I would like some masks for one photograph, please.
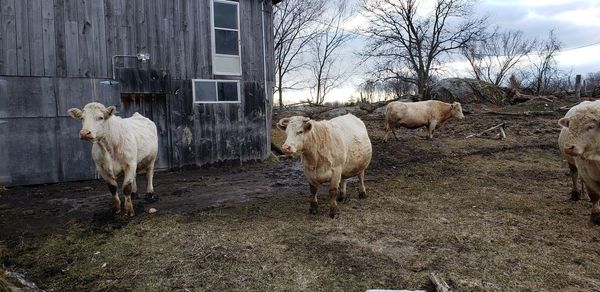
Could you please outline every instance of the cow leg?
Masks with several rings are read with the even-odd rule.
[[[105,181],[108,185],[109,190],[112,196],[113,212],[113,213],[118,214],[121,212],[121,202],[120,200],[117,192],[118,186],[116,179],[100,169],[97,169],[100,174]]]
[[[391,130],[389,123],[386,122],[384,126],[384,130],[385,134],[384,135],[384,142],[387,142],[388,141],[388,137]]]
[[[309,214],[313,214],[314,215],[318,213],[318,208],[317,193],[319,185],[308,184],[310,185],[310,195],[311,193],[310,202]]]
[[[330,182],[329,195],[330,210],[329,215],[332,219],[336,217],[335,216],[339,214],[339,208],[338,208],[336,199],[341,179],[341,172],[339,173],[334,172],[332,176],[332,178]]]
[[[131,195],[132,199],[137,199],[138,197],[136,177],[135,175],[132,182],[132,191]]]
[[[109,190],[111,193],[112,197],[113,211],[115,214],[119,214],[121,211],[121,202],[118,195],[117,191],[118,187],[116,180],[112,179],[109,181],[107,181],[108,186]]]
[[[592,204],[591,215],[591,220],[594,224],[599,225],[600,225],[600,203],[599,205],[600,195],[599,196],[595,191],[588,188],[588,193]]]
[[[571,197],[569,198],[573,201],[577,201],[581,199],[581,194],[578,189],[577,187],[578,183],[577,184],[578,176],[578,171],[576,166],[572,164],[569,163],[570,177],[571,175],[573,185],[572,186]]]
[[[346,200],[347,198],[346,186],[347,184],[345,179],[342,179],[340,183],[340,189],[337,195],[337,198],[336,198],[338,202],[342,202]]]
[[[124,209],[125,209],[124,214],[131,217],[135,215],[131,198],[132,191],[133,185],[133,180],[135,180],[136,171],[134,167],[130,165],[124,166],[124,175],[123,190],[125,198]]]
[[[399,141],[400,140],[397,134],[397,133],[396,129],[392,129],[392,133],[393,133],[396,140],[397,141]]]
[[[359,199],[363,199],[367,198],[366,187],[365,189],[364,180],[364,176],[365,174],[363,169],[359,174],[358,176],[359,182]]]
[[[146,169],[147,185],[147,189],[145,197],[145,200],[152,203],[158,201],[159,199],[158,195],[154,195],[153,182],[154,169],[154,165],[155,159],[153,159],[148,165]]]
[[[437,125],[437,121],[434,120],[429,123],[428,130],[428,138],[431,140],[433,140],[433,134],[435,129]]]

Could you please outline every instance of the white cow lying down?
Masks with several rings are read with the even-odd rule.
[[[311,203],[309,211],[312,215],[318,212],[317,193],[319,185],[326,182],[330,183],[329,191],[330,217],[334,218],[339,212],[336,201],[344,201],[346,194],[346,178],[358,176],[360,189],[359,198],[366,198],[366,192],[364,184],[364,173],[371,160],[372,154],[372,146],[364,123],[358,118],[350,114],[322,121],[314,121],[307,117],[297,116],[281,119],[276,126],[287,133],[287,139],[281,147],[284,153],[291,156],[302,155],[305,175],[309,183],[311,195]],[[341,182],[341,189],[338,193]]]
[[[121,204],[117,191],[118,184],[115,179],[124,172],[123,189],[125,200],[124,207],[126,216],[134,216],[134,211],[131,199],[131,195],[137,196],[136,173],[141,170],[146,170],[147,182],[146,200],[155,201],[156,199],[153,193],[153,179],[154,165],[158,151],[158,139],[156,125],[149,119],[136,112],[131,118],[122,118],[115,115],[115,106],[106,107],[99,103],[93,102],[86,105],[82,110],[75,108],[68,109],[68,113],[71,117],[82,121],[82,128],[80,132],[80,139],[93,143],[92,150],[92,156],[98,172],[108,184],[111,193],[113,197],[113,203],[116,213],[121,213]]]

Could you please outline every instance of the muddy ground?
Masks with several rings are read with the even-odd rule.
[[[468,115],[464,121],[450,121],[436,133],[434,141],[426,140],[424,131],[398,130],[399,139],[384,143],[381,116],[363,115],[374,146],[373,161],[367,172],[367,200],[358,200],[356,179],[349,182],[350,200],[340,206],[340,218],[329,219],[325,186],[320,189],[320,215],[308,215],[308,192],[299,160],[285,159],[245,165],[159,173],[155,177],[155,192],[161,195],[161,201],[151,204],[135,201],[137,216],[131,219],[110,215],[110,197],[106,186],[100,181],[94,181],[11,188],[0,193],[0,261],[5,267],[22,273],[41,288],[52,291],[93,290],[284,290],[363,291],[368,288],[407,289],[428,288],[428,274],[436,272],[458,291],[505,290],[600,290],[600,228],[589,223],[590,204],[587,200],[569,202],[570,179],[556,144],[560,114],[541,116],[514,116]],[[499,123],[506,122],[508,139],[496,140],[464,137]],[[547,110],[560,106],[533,103],[497,109],[502,111]],[[281,140],[281,134],[274,130],[274,141]],[[145,213],[151,206],[159,211],[153,214]],[[141,177],[137,183],[143,191],[145,183]]]

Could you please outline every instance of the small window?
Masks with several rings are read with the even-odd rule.
[[[192,79],[193,89],[194,103],[240,103],[239,85],[239,81],[223,80],[212,80]]]
[[[213,68],[213,73],[217,75],[241,75],[240,39],[239,28],[239,2],[224,0],[214,0],[211,7],[212,11],[212,34]]]

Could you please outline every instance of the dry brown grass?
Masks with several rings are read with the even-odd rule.
[[[298,187],[295,194],[280,194],[273,198],[254,199],[249,202],[190,213],[141,215],[125,224],[96,226],[86,221],[69,223],[51,237],[36,237],[20,244],[13,242],[4,259],[7,264],[22,269],[45,290],[242,290],[281,291],[286,290],[363,291],[368,288],[394,288],[415,289],[427,287],[429,273],[438,272],[456,291],[571,290],[600,290],[600,238],[597,227],[589,224],[589,202],[566,202],[570,181],[555,143],[557,133],[554,118],[517,118],[510,121],[509,139],[502,141],[461,138],[474,130],[497,122],[495,117],[468,117],[466,123],[450,123],[433,143],[403,131],[401,141],[384,144],[378,121],[368,123],[375,149],[373,162],[367,174],[368,200],[357,200],[356,181],[349,184],[350,201],[341,205],[341,217],[335,220],[328,219],[324,187],[321,191],[321,214],[309,216],[305,186]],[[298,163],[282,159],[281,164]]]

